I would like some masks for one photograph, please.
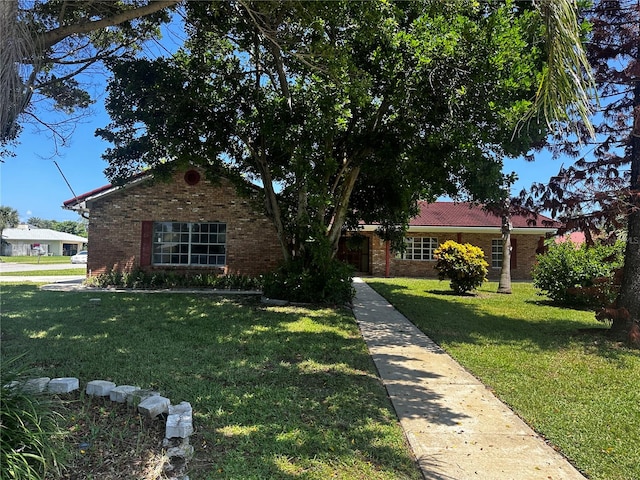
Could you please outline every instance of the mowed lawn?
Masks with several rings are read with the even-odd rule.
[[[538,296],[530,283],[514,283],[512,295],[496,294],[497,283],[487,283],[473,296],[454,296],[449,290],[447,281],[408,279],[366,279],[366,281],[466,368],[480,379],[537,431],[543,435],[592,480],[639,480],[640,473],[640,351],[609,341],[596,330],[606,326],[596,321],[593,313],[552,306],[544,297]]]
[[[45,292],[32,285],[4,284],[2,288],[2,362],[26,352],[25,362],[39,375],[51,377],[77,376],[83,387],[89,380],[100,379],[157,390],[176,404],[184,400],[193,404],[195,433],[190,440],[196,451],[188,472],[191,479],[421,479],[412,455],[350,311],[345,310],[264,306],[256,298],[161,293],[149,294],[66,292]],[[99,305],[89,300],[99,298]]]

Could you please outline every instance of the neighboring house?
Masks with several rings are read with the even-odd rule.
[[[389,245],[375,234],[376,225],[364,225],[362,230],[352,241],[346,240],[341,242],[339,256],[353,265],[360,272],[378,276],[437,277],[433,253],[439,245],[448,240],[476,245],[484,251],[489,267],[489,278],[498,278],[502,260],[501,218],[488,213],[481,208],[467,203],[439,202],[433,203],[419,202],[420,213],[411,220],[406,235],[406,251],[402,254],[396,254],[390,250]],[[536,254],[543,251],[545,238],[556,233],[560,224],[542,215],[534,216],[514,215],[512,219],[511,244],[511,275],[513,279],[530,279],[532,267],[535,261]]]
[[[554,241],[557,244],[568,242],[570,242],[577,246],[583,245],[586,241],[585,233],[577,231],[579,232],[574,232],[568,233],[564,235],[555,237]]]
[[[186,172],[176,173],[170,182],[155,181],[150,174],[140,175],[124,186],[107,185],[65,202],[63,208],[76,211],[89,219],[90,253],[88,257],[88,273],[95,275],[113,270],[130,271],[139,268],[148,272],[159,271],[185,273],[201,273],[206,270],[221,273],[244,274],[254,276],[271,271],[282,261],[283,255],[272,223],[265,215],[257,212],[253,199],[239,196],[233,184],[224,177],[211,183],[200,170],[192,169]]]
[[[87,238],[63,232],[46,229],[33,228],[28,225],[21,225],[16,228],[5,228],[2,232],[2,255],[7,256],[34,256],[39,255],[70,256],[75,254],[82,249],[87,243]]]
[[[183,273],[200,273],[204,271],[256,275],[271,271],[279,265],[283,256],[273,225],[252,199],[239,196],[233,184],[224,178],[211,183],[200,170],[192,169],[175,175],[170,182],[154,181],[151,175],[140,175],[124,186],[105,186],[65,202],[63,207],[88,216],[91,251],[88,257],[88,273],[99,274],[112,270],[129,271],[138,268],[148,271],[173,271]],[[490,268],[489,277],[498,277],[502,259],[501,222],[499,217],[464,203],[441,202],[433,204],[421,202],[419,215],[411,221],[407,235],[407,249],[401,256],[391,252],[388,245],[375,234],[376,225],[365,225],[357,235],[349,235],[341,240],[338,257],[354,266],[359,273],[380,276],[435,277],[433,251],[446,240],[477,245],[485,252]],[[512,221],[512,279],[529,279],[536,253],[542,251],[545,237],[555,233],[559,225],[546,217],[513,216]]]

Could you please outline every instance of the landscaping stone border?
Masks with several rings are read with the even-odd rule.
[[[169,461],[164,470],[171,480],[190,480],[185,470],[189,461],[193,456],[194,449],[189,440],[194,431],[193,426],[193,411],[190,403],[185,401],[173,406],[168,398],[161,396],[159,392],[142,389],[136,386],[126,385],[117,386],[114,382],[102,380],[94,380],[87,383],[85,393],[90,396],[109,398],[113,403],[126,403],[137,408],[139,413],[153,419],[161,415],[166,415],[165,430],[165,436],[162,444]],[[79,379],[74,377],[65,377],[57,378],[41,377],[28,380],[21,386],[24,390],[33,393],[41,393],[62,394],[74,392],[80,388]]]

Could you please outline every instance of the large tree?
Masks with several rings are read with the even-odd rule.
[[[81,85],[77,78],[80,73],[89,71],[92,66],[106,58],[140,48],[141,42],[157,35],[159,22],[168,21],[167,8],[177,4],[179,0],[122,0],[118,1],[106,0],[35,0],[31,1],[3,0],[0,4],[0,112],[0,147],[18,137],[21,123],[29,120],[49,128],[54,134],[54,138],[64,139],[65,131],[59,124],[53,124],[41,116],[44,102],[54,110],[67,114],[88,107],[92,101],[86,85]]]
[[[447,2],[343,2],[273,3],[199,2],[187,4],[188,44],[171,58],[151,61],[131,58],[110,62],[115,78],[110,84],[107,108],[114,122],[97,133],[116,145],[104,155],[109,162],[108,176],[116,180],[149,165],[158,171],[192,163],[257,181],[263,186],[264,204],[276,227],[285,259],[312,258],[323,244],[328,255],[334,255],[343,228],[359,219],[393,225],[406,223],[418,198],[466,193],[481,200],[494,196],[500,183],[503,157],[523,153],[544,136],[544,128],[524,130],[514,139],[513,129],[529,108],[539,83],[543,61],[538,13],[515,2],[479,2],[462,0]]]
[[[533,190],[540,205],[558,215],[565,223],[568,229],[578,229],[586,232],[588,242],[593,242],[592,233],[603,230],[610,232],[625,231],[626,245],[623,275],[620,294],[617,301],[618,313],[613,319],[612,333],[617,336],[625,336],[635,321],[640,320],[640,2],[636,0],[600,0],[583,13],[593,27],[587,45],[587,51],[597,85],[600,100],[594,122],[596,136],[592,137],[584,127],[575,138],[558,137],[555,146],[557,154],[568,154],[577,158],[573,165],[565,166],[546,184],[535,184]]]
[[[5,228],[12,228],[16,226],[20,223],[18,211],[12,207],[4,206],[0,206],[0,238],[2,233]]]

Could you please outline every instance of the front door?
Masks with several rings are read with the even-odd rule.
[[[368,237],[357,235],[358,236],[342,237],[340,238],[337,256],[338,259],[353,266],[358,273],[370,273],[370,238]]]

